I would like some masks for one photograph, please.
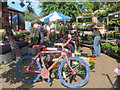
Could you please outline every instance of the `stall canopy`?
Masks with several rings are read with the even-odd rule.
[[[66,16],[64,15],[55,11],[56,12],[54,12],[51,14],[39,20],[43,22],[46,21],[55,21],[60,20],[67,21],[73,18],[70,18],[72,17]]]

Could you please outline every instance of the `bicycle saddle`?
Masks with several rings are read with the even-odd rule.
[[[45,48],[45,46],[43,45],[33,45],[33,47],[31,48],[38,49]]]

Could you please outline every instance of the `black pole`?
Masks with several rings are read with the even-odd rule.
[[[18,14],[18,32],[19,30],[19,12]]]

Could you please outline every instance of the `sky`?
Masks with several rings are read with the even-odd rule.
[[[27,6],[29,4],[25,2],[28,0],[24,0],[24,2],[25,6],[23,7],[20,6],[19,3],[20,5],[20,0],[8,0],[8,3],[9,7],[15,8],[16,9],[20,11],[26,11],[27,10]],[[41,10],[41,9],[38,8],[39,2],[36,0],[31,0],[32,4],[31,2],[32,7],[35,12],[38,17],[39,15],[39,14]],[[16,4],[12,4],[12,1],[16,2],[14,3]]]

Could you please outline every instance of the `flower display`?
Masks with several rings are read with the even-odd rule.
[[[117,20],[117,24],[120,25],[120,20]]]
[[[108,43],[101,43],[102,52],[103,51],[109,53],[111,55],[115,54],[119,53],[120,49],[120,48],[116,42],[110,42]],[[119,55],[120,54],[118,54],[118,55]]]
[[[107,6],[103,5],[103,9],[107,8],[105,7]]]
[[[116,24],[116,21],[112,21],[112,20],[107,23],[111,25],[113,24]]]
[[[79,57],[82,58],[89,66],[89,67],[91,71],[94,67],[95,69],[96,58],[92,57]],[[81,63],[82,66],[85,66],[83,65],[85,64]]]

